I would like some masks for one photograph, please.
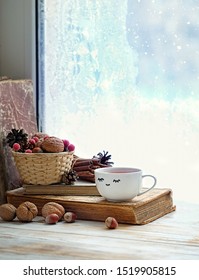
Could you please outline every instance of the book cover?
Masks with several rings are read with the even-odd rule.
[[[96,187],[96,184],[94,183],[81,180],[78,180],[74,182],[75,183],[70,185],[62,184],[42,185],[29,185],[25,184],[22,186],[24,190],[24,194],[36,194],[53,195],[63,195],[67,196],[69,195],[71,196],[76,195],[81,196],[96,195],[100,195]]]
[[[133,224],[137,224],[141,225],[146,224],[155,220],[175,210],[177,208],[173,205],[172,190],[166,188],[160,189],[155,188],[149,192],[135,198],[129,201],[123,202],[110,202],[106,200],[100,196],[66,196],[44,195],[25,195],[22,187],[16,190],[8,191],[7,194],[7,202],[13,204],[16,208],[21,202],[29,201],[36,204],[38,208],[39,214],[41,216],[41,210],[44,204],[48,202],[53,201],[59,203],[64,207],[66,211],[74,211],[77,215],[78,219],[83,220],[105,221],[108,216],[112,216],[116,218],[119,223]]]

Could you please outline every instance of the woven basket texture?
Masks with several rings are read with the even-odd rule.
[[[47,153],[21,153],[12,151],[12,152],[16,166],[22,181],[24,184],[28,184],[47,185],[56,183],[60,183],[62,178],[63,173],[70,170],[72,165],[73,157],[74,152]]]

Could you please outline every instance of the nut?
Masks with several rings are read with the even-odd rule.
[[[65,213],[65,209],[64,208],[61,204],[54,202],[49,202],[45,204],[42,208],[42,215],[45,219],[48,215],[53,214],[57,214],[59,216],[59,220],[61,220],[61,219]]]
[[[54,214],[48,214],[50,215],[46,216],[45,221],[47,224],[56,224],[59,220],[59,216],[58,215],[53,213]]]
[[[71,212],[66,212],[64,215],[64,220],[69,223],[75,222],[76,218],[77,220],[77,215],[75,213]]]
[[[34,137],[36,137],[40,139],[45,139],[43,138],[49,137],[49,135],[45,133],[40,132],[36,132],[33,136]]]
[[[21,203],[18,207],[16,211],[17,218],[21,221],[24,222],[29,222],[31,221],[37,216],[38,212],[37,206],[35,204],[28,201]]]
[[[7,204],[2,204],[0,207],[0,217],[5,221],[12,221],[16,216],[16,207],[13,205],[9,203],[5,203]]]
[[[55,153],[63,152],[64,150],[64,144],[62,140],[56,137],[49,137],[47,138],[42,142],[41,147],[44,151],[48,152]]]
[[[41,147],[42,144],[44,140],[48,137],[50,137],[47,135],[49,134],[38,132],[37,133],[33,135],[33,139],[35,139],[36,136],[37,140],[35,144],[35,147]]]
[[[39,147],[34,147],[32,151],[32,153],[43,153],[43,150]]]
[[[109,217],[105,220],[105,224],[108,229],[114,229],[118,227],[118,223],[116,219],[113,217]]]

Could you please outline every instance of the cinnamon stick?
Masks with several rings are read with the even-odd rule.
[[[86,159],[75,156],[73,163],[73,170],[77,172],[77,174],[80,179],[92,182],[95,182],[94,170],[98,168],[104,167],[108,167],[108,165],[106,164],[102,164],[100,161],[100,159],[94,157],[91,159]]]
[[[92,164],[92,161],[89,159],[81,160],[83,159],[80,159],[76,160],[73,166],[75,167],[88,165]]]
[[[81,176],[93,176],[93,173],[88,170],[79,172],[78,173],[79,178]]]
[[[85,171],[90,170],[90,166],[86,165],[84,166],[74,166],[73,169],[77,172]]]

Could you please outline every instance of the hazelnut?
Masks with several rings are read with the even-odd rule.
[[[48,152],[55,153],[63,152],[64,150],[64,145],[63,140],[60,139],[56,137],[47,137],[49,138],[45,138],[45,140],[41,143],[41,147],[44,151]]]
[[[0,207],[0,217],[5,221],[12,221],[16,216],[16,210],[15,206],[9,203],[5,203],[7,204],[2,204]]]
[[[32,153],[43,153],[43,150],[39,147],[34,147],[32,151]]]
[[[47,224],[56,224],[59,220],[59,216],[58,215],[53,213],[54,214],[48,214],[50,215],[46,216],[45,221]]]
[[[112,217],[108,217],[107,219],[106,217],[105,224],[108,229],[114,229],[118,227],[118,223],[116,219]]]
[[[57,214],[59,216],[59,220],[61,220],[61,219],[65,213],[65,209],[64,208],[61,204],[54,202],[49,202],[45,204],[44,205],[42,208],[42,215],[45,219],[48,215],[53,214]]]
[[[21,221],[24,222],[29,222],[31,221],[37,216],[38,212],[37,206],[35,204],[28,201],[21,203],[18,207],[16,211],[17,218]]]
[[[36,141],[35,147],[37,147],[41,148],[42,143],[43,143],[43,139],[38,139],[37,143]],[[41,150],[42,150],[43,149],[41,149]]]
[[[49,137],[49,135],[45,133],[39,132],[38,132],[33,135],[33,139],[35,139],[36,136],[37,140],[35,144],[35,147],[41,147],[41,145],[43,142],[45,138]]]
[[[71,212],[66,212],[64,215],[64,220],[69,223],[75,222],[76,218],[77,220],[77,215],[75,213]]]

